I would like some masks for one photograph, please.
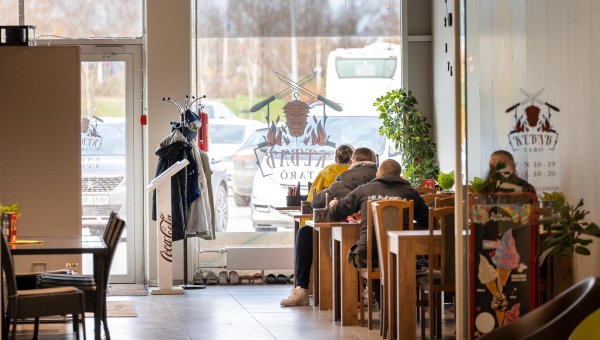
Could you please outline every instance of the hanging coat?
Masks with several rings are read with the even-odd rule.
[[[172,240],[177,241],[183,239],[185,235],[185,215],[188,209],[186,198],[186,169],[184,168],[175,175],[171,177],[171,201],[172,233]],[[179,130],[175,130],[162,140],[155,153],[159,158],[156,171],[156,176],[158,176],[174,164],[179,161],[183,160],[192,147],[190,144]],[[156,205],[156,189],[153,193],[152,220],[157,220]]]
[[[209,196],[209,187],[205,174],[201,155],[197,144],[192,143],[192,152],[194,160],[197,165],[197,181],[200,192],[200,196],[190,204],[188,216],[186,221],[187,235],[189,237],[196,236],[208,240],[213,240],[215,235],[212,226],[212,221],[213,219]]]
[[[204,172],[207,184],[210,209],[211,212],[215,212],[213,193],[212,178],[213,171],[210,168],[210,163],[209,158],[207,154],[201,150],[199,150],[202,162],[202,165]],[[213,236],[215,234],[215,230],[216,216],[214,216],[211,221],[211,230]]]

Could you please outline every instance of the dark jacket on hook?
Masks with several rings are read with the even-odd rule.
[[[171,205],[172,227],[172,240],[177,241],[183,239],[185,235],[185,214],[188,208],[186,196],[186,167],[171,177]],[[190,151],[192,147],[186,140],[182,133],[178,130],[174,130],[160,143],[155,153],[159,158],[156,171],[156,176],[158,176],[177,162],[183,160]],[[156,191],[153,191],[153,198],[152,219],[157,221],[156,204]]]

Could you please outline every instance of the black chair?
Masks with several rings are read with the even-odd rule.
[[[102,316],[102,321],[106,338],[110,340],[110,336],[107,323],[106,302],[106,296],[111,265],[117,247],[123,231],[125,227],[125,222],[116,212],[112,212],[106,229],[103,238],[107,246],[108,250],[105,260],[103,291],[98,290],[93,275],[75,275],[63,274],[43,273],[39,275],[38,282],[38,287],[58,287],[67,285],[76,287],[85,293],[85,304],[87,312],[95,312],[97,294],[102,294],[102,301],[104,301]]]
[[[18,290],[16,282],[13,259],[5,238],[0,235],[1,243],[2,270],[5,276],[7,292],[7,307],[2,332],[2,339],[8,339],[9,330],[12,322],[12,331],[10,339],[15,339],[16,335],[17,320],[27,318],[35,318],[34,337],[36,340],[39,332],[39,318],[48,316],[73,314],[73,330],[76,334],[76,339],[80,339],[79,330],[79,313],[83,321],[85,310],[85,304],[84,293],[80,290],[71,286],[67,286],[26,290]],[[85,340],[85,323],[83,323],[83,332]]]
[[[481,340],[505,340],[509,339],[514,340],[527,340],[568,339],[570,335],[579,323],[595,311],[600,308],[600,278],[596,277],[590,277],[574,285],[542,306],[507,325],[499,328],[479,338]]]

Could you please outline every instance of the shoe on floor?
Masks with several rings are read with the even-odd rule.
[[[228,276],[227,271],[222,271],[219,273],[218,280],[218,284],[221,285],[227,285],[228,283]]]
[[[279,274],[277,277],[277,282],[281,284],[287,284],[288,280],[288,278],[283,274]]]
[[[261,274],[259,273],[257,273],[253,275],[253,283],[256,284],[262,284],[263,282],[263,278]]]
[[[291,292],[291,294],[288,298],[281,301],[280,305],[288,307],[299,306],[305,306],[309,305],[309,298],[308,289],[305,289],[297,285]]]
[[[240,283],[239,274],[235,271],[230,271],[229,274],[229,283],[232,285],[236,285]]]
[[[288,281],[287,279],[288,283],[293,283],[291,284],[295,283],[295,279],[294,274],[291,274],[288,279]]]
[[[204,279],[206,285],[216,285],[218,281],[218,279],[216,275],[213,271],[207,271],[205,276]]]
[[[248,275],[243,275],[239,277],[240,283],[241,284],[248,284],[252,283],[252,277]]]
[[[268,274],[265,278],[265,283],[270,284],[275,284],[277,283],[277,279],[275,275],[273,274]]]

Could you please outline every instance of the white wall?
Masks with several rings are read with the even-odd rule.
[[[589,221],[600,222],[600,184],[594,177],[600,165],[600,150],[595,139],[600,122],[600,98],[600,0],[554,1],[539,0],[519,1],[467,1],[467,57],[469,165],[469,179],[485,175],[489,154],[498,148],[511,151],[519,163],[518,172],[536,187],[539,195],[544,191],[563,191],[568,201],[575,204],[582,198],[590,212]],[[559,107],[560,112],[551,112],[549,122],[559,136],[553,150],[548,145],[542,149],[513,150],[508,135],[515,126],[514,112],[504,113],[507,108],[525,98],[520,89],[533,93],[543,88],[543,92],[538,98]],[[577,256],[577,279],[600,274],[600,239],[595,239],[590,248],[592,255],[587,257]],[[541,118],[548,117],[548,108],[542,103],[535,103],[541,110]],[[523,114],[522,110],[531,103],[525,103],[517,110],[517,115]],[[542,166],[534,167],[534,162],[540,162]]]
[[[433,127],[434,139],[437,144],[438,152],[437,154],[440,170],[446,173],[453,171],[455,167],[455,113],[454,102],[455,94],[454,77],[458,76],[453,70],[452,77],[448,69],[448,63],[454,68],[456,64],[454,60],[454,40],[453,27],[444,27],[444,21],[447,11],[452,12],[453,4],[453,0],[448,0],[447,4],[442,1],[433,1],[432,11],[433,41],[433,61],[432,65],[433,71],[433,110],[434,114]],[[447,44],[447,53],[446,48],[445,44]]]
[[[171,97],[178,102],[182,103],[186,95],[191,94],[191,2],[187,0],[147,0],[147,51],[146,55],[148,112],[147,143],[148,173],[146,177],[152,180],[155,176],[156,167],[158,158],[154,153],[161,140],[171,131],[170,122],[179,120],[178,112],[173,104],[161,101],[163,97]],[[147,254],[146,277],[152,281],[157,279],[156,222],[151,220],[152,202],[152,195],[148,194],[147,234],[146,243]],[[183,270],[182,241],[174,242],[173,257],[173,278],[177,280],[183,278]],[[192,261],[188,261],[188,273],[190,273]]]

